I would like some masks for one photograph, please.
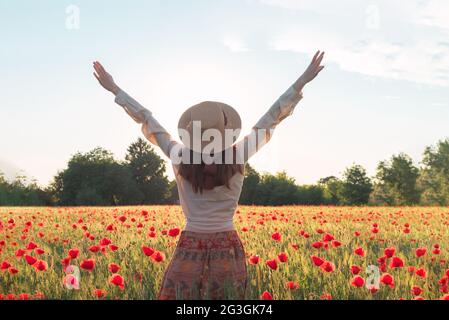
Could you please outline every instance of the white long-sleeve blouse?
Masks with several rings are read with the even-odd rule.
[[[177,183],[180,201],[186,220],[185,230],[194,232],[211,233],[234,230],[233,219],[242,188],[244,178],[242,174],[237,173],[230,179],[229,188],[223,185],[210,190],[203,190],[203,193],[195,193],[190,183],[178,175],[178,164],[172,164]],[[236,149],[243,148],[245,162],[270,140],[274,129],[283,119],[292,114],[297,104],[302,98],[302,92],[291,86],[269,109],[259,120],[248,135],[236,143]],[[153,116],[152,112],[145,108],[125,92],[120,89],[116,96],[115,101],[138,123],[142,125],[142,132],[149,141],[160,148],[166,156],[170,158],[172,150],[180,150],[185,147],[175,140],[171,136],[159,123]],[[266,129],[265,133],[262,137],[256,133],[260,129]]]

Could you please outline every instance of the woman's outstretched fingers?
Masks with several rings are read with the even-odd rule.
[[[318,56],[320,52],[319,49],[315,54],[312,60],[312,63],[315,63]]]
[[[316,63],[317,65],[318,67],[322,61],[324,57],[324,53],[326,52],[322,52],[319,56]]]

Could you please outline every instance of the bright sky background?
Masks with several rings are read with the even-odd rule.
[[[257,170],[273,172],[285,170],[300,183],[313,183],[322,177],[339,174],[354,162],[365,166],[370,174],[374,174],[377,163],[395,153],[406,152],[419,162],[424,147],[449,136],[449,0],[386,0],[382,1],[332,0],[303,1],[299,0],[206,0],[62,1],[0,0],[0,100],[0,169],[12,177],[19,168],[45,186],[76,151],[86,152],[97,146],[108,148],[120,159],[124,157],[127,146],[141,134],[139,126],[118,106],[114,104],[112,95],[100,88],[91,72],[92,60],[100,60],[112,74],[119,85],[145,106],[175,135],[178,117],[186,108],[203,100],[223,101],[235,107],[240,112],[246,132],[302,72],[316,49],[326,50],[325,68],[320,77],[304,89],[304,97],[292,116],[279,126],[271,142],[251,162]],[[79,29],[75,17],[79,8]]]

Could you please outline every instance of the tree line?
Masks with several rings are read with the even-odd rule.
[[[283,171],[275,174],[258,172],[247,163],[245,167],[245,178],[240,199],[240,204],[271,205],[433,205],[445,206],[449,205],[449,138],[425,148],[421,162],[418,167],[407,154],[401,153],[394,155],[389,159],[379,162],[374,176],[370,177],[361,165],[354,164],[344,170],[341,177],[331,176],[320,179],[316,184],[306,185],[299,185]],[[49,186],[42,188],[34,181],[28,183],[23,175],[10,182],[0,172],[0,205],[16,206],[23,205],[37,206],[42,205],[52,206],[113,205],[132,205],[177,203],[178,197],[175,181],[170,181],[166,175],[166,163],[154,151],[151,145],[140,138],[129,146],[124,160],[117,160],[111,152],[99,147],[85,153],[77,153],[71,157],[65,169],[57,173]]]

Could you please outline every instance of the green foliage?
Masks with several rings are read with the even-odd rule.
[[[412,159],[407,155],[402,153],[398,155],[394,155],[390,160],[380,162],[377,168],[376,181],[373,192],[371,196],[371,202],[375,204],[398,205],[413,205],[419,203],[420,195],[417,185],[417,181],[419,174],[419,169],[414,165]]]
[[[358,165],[352,165],[351,167],[347,168],[343,174],[343,178],[337,187],[337,193],[340,204],[345,205],[364,205],[368,203],[369,197],[372,190],[372,184],[370,178],[367,176],[366,171],[362,166]]]
[[[138,137],[138,140],[130,145],[126,157],[127,165],[138,188],[143,197],[142,196],[141,204],[157,204],[166,203],[171,194],[170,193],[170,184],[165,174],[166,168],[164,160],[156,154],[150,144]]]
[[[418,181],[421,193],[421,200],[424,205],[438,205],[445,206],[449,205],[449,139],[445,140],[439,141],[435,147],[427,147],[424,152],[424,156],[422,161],[423,167],[420,172],[420,176]]]
[[[449,206],[449,138],[438,142],[435,146],[430,146],[425,149],[421,168],[416,167],[408,155],[401,153],[386,161],[381,161],[377,168],[373,183],[362,166],[354,164],[345,170],[341,178],[331,176],[321,179],[314,185],[297,185],[294,179],[282,172],[276,174],[260,173],[248,164],[245,165],[245,178],[240,198],[240,204],[269,205],[291,205],[295,204],[310,205],[411,205],[415,204]],[[24,176],[18,176],[14,181],[8,182],[0,171],[0,206],[31,205],[122,205],[175,203],[179,202],[176,181],[169,181],[166,175],[166,164],[154,151],[150,144],[140,138],[128,147],[125,161],[117,161],[111,152],[100,148],[84,153],[76,153],[69,161],[66,169],[58,172],[50,186],[44,189],[38,186],[34,180],[29,184]]]
[[[242,191],[240,197],[240,204],[253,204],[257,203],[257,198],[258,194],[257,191],[261,178],[259,174],[255,169],[251,167],[249,163],[246,163],[245,168],[245,178],[243,184]]]
[[[139,191],[130,171],[126,165],[115,161],[113,155],[108,151],[101,148],[97,148],[87,153],[77,153],[69,160],[67,169],[59,172],[55,178],[51,188],[59,205],[114,205],[137,204],[141,201],[142,195]]]
[[[19,175],[11,182],[7,181],[2,172],[0,172],[0,206],[31,206],[50,205],[51,203],[50,199],[47,192],[39,187],[36,181],[31,181],[31,183],[27,184],[26,179],[23,175]]]

